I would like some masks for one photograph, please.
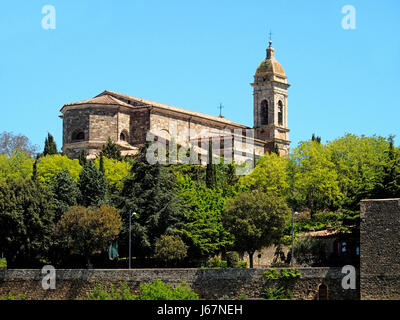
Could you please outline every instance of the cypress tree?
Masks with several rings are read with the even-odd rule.
[[[43,154],[44,156],[58,154],[56,143],[54,140],[53,136],[49,133],[48,132],[48,136],[45,140],[45,144]]]
[[[173,232],[178,225],[182,222],[184,213],[180,200],[176,194],[176,184],[175,177],[170,168],[159,164],[149,164],[146,158],[148,144],[146,144],[135,159],[131,169],[131,174],[124,182],[123,188],[120,196],[118,200],[118,206],[121,210],[121,215],[124,221],[124,232],[122,236],[122,242],[127,240],[129,220],[129,215],[136,211],[137,215],[132,220],[132,236],[133,252],[139,256],[152,255],[156,241],[161,235]]]
[[[107,144],[103,145],[101,150],[100,155],[104,156],[110,159],[114,159],[120,161],[122,160],[121,151],[119,146],[112,142],[111,138],[109,136],[108,139]]]
[[[102,204],[106,203],[107,185],[107,181],[104,174],[96,167],[92,161],[89,161],[83,168],[80,174],[78,184],[81,195],[80,196],[80,204],[86,207],[93,206],[99,206]]]
[[[80,192],[78,186],[67,170],[63,170],[56,173],[52,176],[49,185],[51,191],[52,191],[55,204],[55,211],[56,209],[55,218],[55,223],[61,218],[62,214],[66,212],[70,207],[76,205],[80,196]]]
[[[104,161],[103,155],[101,153],[99,161],[99,170],[104,174],[105,174]]]
[[[79,155],[79,162],[82,167],[84,167],[86,165],[87,161],[87,154],[86,150],[82,150]]]
[[[212,188],[217,185],[216,169],[216,165],[212,163],[213,158],[212,153],[212,142],[210,141],[209,143],[208,158],[206,170],[206,184],[207,188]]]

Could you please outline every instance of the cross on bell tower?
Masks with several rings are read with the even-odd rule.
[[[265,151],[272,152],[278,148],[280,155],[287,155],[289,151],[289,133],[287,113],[287,90],[290,86],[287,82],[287,78],[284,69],[275,58],[275,50],[272,46],[272,33],[270,30],[269,35],[269,45],[266,50],[266,57],[259,65],[254,76],[254,82],[251,84],[253,88],[254,110],[254,122],[255,138],[265,141]]]

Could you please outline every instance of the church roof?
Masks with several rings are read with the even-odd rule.
[[[280,63],[276,60],[274,54],[275,50],[272,46],[272,41],[269,42],[269,46],[267,49],[267,54],[266,59],[262,61],[258,67],[256,72],[256,76],[265,76],[269,74],[272,74],[277,75],[283,78],[286,78],[285,72],[283,68]]]
[[[282,76],[285,76],[285,73],[283,68],[279,62],[274,59],[265,59],[265,60],[261,62],[257,69],[256,74],[265,74],[269,73],[278,74]]]
[[[98,96],[91,99],[76,102],[67,104],[63,106],[72,106],[88,104],[92,104],[109,105],[119,105],[128,107],[132,107],[130,105],[124,102],[117,99],[110,95],[101,95],[103,96]]]
[[[161,103],[149,100],[127,95],[107,90],[96,97],[109,96],[113,96],[117,101],[119,97],[131,103],[135,103],[139,106],[149,106],[159,108],[165,110],[177,112],[182,113],[193,116],[228,124],[234,126],[244,128],[248,128],[248,126],[231,121],[221,117],[206,114],[194,111],[189,110],[182,108]],[[134,105],[128,104],[129,107],[135,107]]]

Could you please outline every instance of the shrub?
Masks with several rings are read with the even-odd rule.
[[[0,300],[26,300],[26,296],[25,294],[21,294],[17,296],[13,296],[10,291],[7,296],[0,296]]]
[[[126,282],[122,282],[124,283],[120,283],[120,287],[116,290],[113,283],[108,287],[101,284],[97,284],[91,292],[87,296],[87,300],[137,300],[139,296],[132,294],[129,287]]]
[[[239,261],[237,267],[238,268],[248,268],[248,264],[247,261]]]
[[[199,298],[197,294],[192,290],[186,282],[183,282],[174,289],[169,285],[160,280],[161,279],[157,279],[150,282],[140,285],[140,300],[198,300]]]
[[[289,280],[300,278],[301,274],[300,271],[294,268],[289,268],[287,269],[281,269],[280,274],[280,279]]]
[[[159,279],[154,280],[140,285],[140,295],[136,295],[132,293],[130,288],[126,282],[120,283],[120,286],[117,290],[112,283],[108,286],[97,284],[93,290],[87,295],[87,300],[198,300],[199,298],[197,294],[192,290],[186,282],[183,282],[175,288],[173,288]]]
[[[269,300],[292,300],[292,294],[291,290],[283,288],[284,287],[280,287],[278,288],[267,288],[263,291],[262,296],[264,299]]]
[[[218,256],[213,256],[215,257],[212,257],[207,261],[206,266],[208,268],[227,268],[227,261],[223,260]]]
[[[162,261],[166,264],[170,263],[175,264],[179,261],[183,260],[187,254],[187,247],[184,243],[179,236],[162,235],[161,238],[156,241],[154,258],[158,259]]]
[[[298,240],[295,244],[294,248],[296,261],[298,264],[312,266],[321,265],[325,262],[326,258],[326,246],[323,240],[309,237],[303,237]]]
[[[231,252],[227,252],[226,255],[227,267],[230,268],[236,268],[238,267],[239,259],[239,255],[238,253],[234,251],[229,251]]]
[[[269,280],[277,280],[279,277],[279,273],[276,269],[272,268],[271,268],[267,270],[266,270],[263,275],[263,278]]]
[[[0,268],[5,268],[7,267],[7,263],[6,258],[0,258]]]
[[[263,278],[267,280],[276,280],[280,279],[285,280],[291,280],[299,278],[301,274],[300,271],[294,268],[281,269],[280,272],[274,268],[269,268],[271,269],[266,270],[263,275]]]

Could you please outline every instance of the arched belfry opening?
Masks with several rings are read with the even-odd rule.
[[[283,104],[281,100],[279,100],[278,105],[278,125],[283,125]]]
[[[268,102],[267,100],[263,100],[261,103],[260,113],[261,125],[268,125]]]

